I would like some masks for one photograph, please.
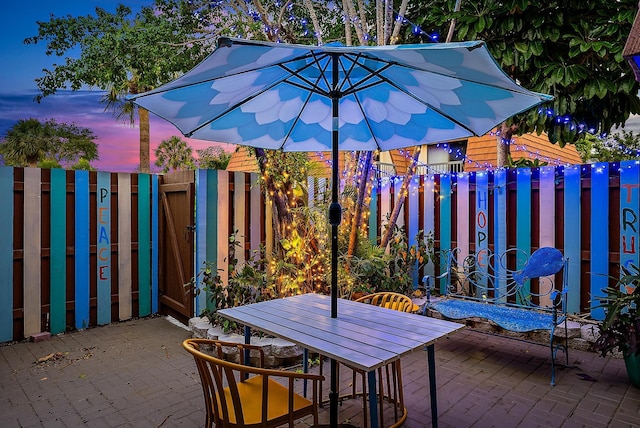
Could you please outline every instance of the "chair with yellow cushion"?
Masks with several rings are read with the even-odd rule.
[[[397,360],[388,364],[384,367],[378,370],[378,389],[377,394],[380,401],[387,400],[393,404],[394,412],[394,423],[390,427],[396,427],[401,425],[406,419],[407,415],[407,411],[404,405],[404,400],[402,388],[402,380],[400,360]],[[411,299],[407,296],[402,294],[391,292],[378,292],[358,298],[354,301],[374,305],[403,312],[414,313],[418,311],[419,307],[413,303]],[[347,365],[347,367],[353,371],[352,390],[351,397],[355,398],[358,394],[362,396],[363,404],[363,415],[364,427],[367,427],[367,373],[363,371]],[[362,381],[362,393],[357,393],[357,378],[356,374],[360,374]],[[381,423],[384,421],[384,407],[382,402],[379,402],[379,415]],[[322,373],[322,359],[319,372]]]
[[[414,304],[408,296],[402,294],[391,292],[378,292],[361,297],[355,300],[357,302],[361,302],[396,310],[403,312],[409,312],[414,313],[419,311],[419,306]]]
[[[319,384],[324,378],[320,375],[276,370],[263,368],[265,359],[263,350],[259,346],[204,339],[188,339],[183,342],[183,347],[194,356],[204,393],[206,412],[206,427],[276,427],[288,423],[290,427],[294,427],[294,421],[309,415],[313,416],[314,426],[318,425]],[[308,399],[294,392],[294,381],[305,379],[312,382],[312,398]],[[245,349],[252,355],[257,355],[259,367],[251,367],[245,364]],[[224,360],[223,348],[239,355],[240,364]],[[202,352],[206,349],[212,349],[211,353]],[[278,382],[275,378],[281,379],[282,383]]]

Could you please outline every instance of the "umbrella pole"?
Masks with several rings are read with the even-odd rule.
[[[339,113],[338,109],[340,96],[338,88],[338,82],[339,78],[338,71],[338,54],[332,54],[332,89],[331,93],[332,101],[332,202],[329,209],[329,221],[331,225],[331,318],[337,318],[337,308],[338,286],[337,282],[338,266],[338,226],[341,221],[341,207],[338,201],[338,190],[339,186],[338,173],[339,168],[338,164],[339,158],[338,152],[339,140]],[[329,399],[330,399],[330,427],[338,427],[338,396],[337,373],[337,360],[331,359],[330,367],[331,375]]]

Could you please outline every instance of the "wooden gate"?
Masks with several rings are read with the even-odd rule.
[[[185,323],[194,315],[194,298],[189,288],[185,286],[194,275],[194,211],[195,175],[193,171],[181,171],[165,175],[160,177],[159,192],[159,240],[158,244],[159,256],[159,312],[173,317]]]

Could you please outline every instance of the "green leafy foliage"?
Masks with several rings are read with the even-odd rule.
[[[33,119],[20,120],[8,130],[0,144],[0,153],[3,157],[5,164],[11,166],[18,166],[65,167],[69,168],[83,159],[87,162],[98,159],[98,146],[94,141],[96,137],[91,130],[72,124],[60,123],[53,119],[49,119],[43,122]]]
[[[585,139],[585,144],[581,147],[577,147],[581,153],[584,160],[592,162],[594,161],[603,162],[613,162],[625,160],[633,160],[638,158],[638,154],[640,150],[640,137],[632,132],[622,130],[621,132],[612,134],[604,138],[598,138],[594,136]]]
[[[192,155],[192,150],[187,143],[179,137],[173,136],[168,139],[163,140],[155,151],[156,159],[156,166],[161,167],[163,172],[192,169],[194,168],[194,159]]]
[[[232,154],[226,151],[219,146],[211,146],[204,149],[195,150],[198,158],[197,161],[198,168],[203,169],[214,169],[225,170],[231,158]]]
[[[236,324],[217,314],[219,310],[248,304],[270,299],[273,294],[268,290],[264,268],[264,259],[257,257],[249,260],[239,267],[235,252],[243,246],[237,238],[237,230],[229,238],[229,256],[227,260],[227,266],[216,268],[216,262],[206,261],[197,275],[184,285],[187,289],[194,290],[196,296],[203,292],[207,294],[207,306],[202,315],[207,317],[213,325],[222,327],[225,332],[233,331],[240,332]],[[220,274],[227,269],[229,273],[228,285],[223,282]]]
[[[621,265],[622,276],[616,284],[603,290],[604,297],[600,298],[599,308],[604,308],[606,316],[600,327],[600,335],[594,344],[604,357],[608,353],[618,350],[624,355],[640,355],[640,350],[638,346],[640,339],[640,269],[635,265],[631,264],[628,269]]]
[[[420,24],[425,31],[437,31],[446,35],[452,17],[457,19],[453,41],[481,39],[486,41],[489,49],[505,72],[528,89],[552,95],[556,98],[545,107],[553,114],[541,114],[535,109],[517,116],[512,121],[519,125],[518,132],[547,132],[551,142],[562,145],[580,140],[588,133],[607,133],[615,126],[622,125],[632,113],[640,113],[640,101],[637,96],[640,85],[635,79],[631,69],[621,55],[637,10],[637,0],[623,0],[612,2],[601,0],[530,1],[522,0],[462,2],[461,12],[454,13],[451,1],[437,0],[417,5],[411,14],[412,20]],[[406,39],[415,41],[414,36],[408,35]]]

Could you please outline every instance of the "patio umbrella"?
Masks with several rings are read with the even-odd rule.
[[[332,45],[314,46],[262,42],[220,37],[213,53],[188,73],[157,89],[132,97],[135,103],[174,124],[187,137],[288,151],[332,151],[332,201],[329,212],[332,230],[331,291],[331,317],[337,317],[337,233],[342,211],[338,203],[338,150],[383,151],[483,135],[509,117],[551,99],[549,96],[528,91],[515,83],[499,68],[482,41],[435,44],[350,47]]]

